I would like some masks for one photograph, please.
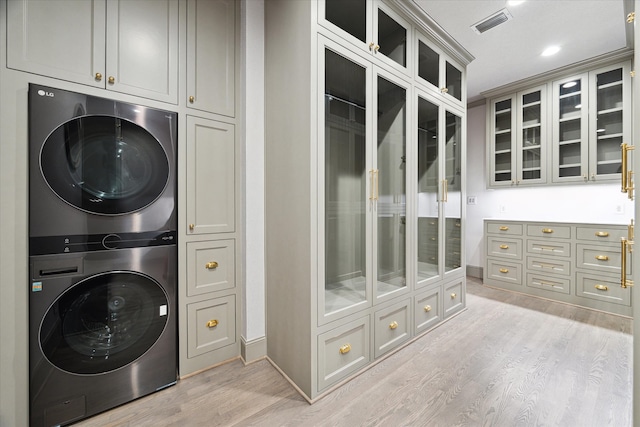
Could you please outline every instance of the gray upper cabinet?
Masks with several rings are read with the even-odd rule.
[[[235,81],[236,71],[235,67],[236,59],[235,44],[236,31],[235,0],[219,0],[205,1],[189,0],[187,4],[187,107],[230,117],[235,117]]]
[[[33,3],[26,0],[8,1],[8,67],[19,70],[170,103],[177,103],[178,73],[178,2],[174,0],[159,0],[155,1],[131,0],[127,1],[109,0],[78,1],[66,0]]]

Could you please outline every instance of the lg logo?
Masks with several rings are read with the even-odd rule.
[[[39,90],[38,93],[38,95],[42,96],[53,97],[55,96],[54,93],[50,92],[47,92],[43,90]]]

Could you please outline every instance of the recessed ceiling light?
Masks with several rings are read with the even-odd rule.
[[[558,46],[550,46],[543,51],[541,55],[544,56],[550,56],[555,54],[559,52],[560,51],[560,47]]]
[[[562,84],[562,88],[569,88],[573,87],[577,85],[577,82],[575,81],[570,81],[572,82],[568,82],[563,85]]]

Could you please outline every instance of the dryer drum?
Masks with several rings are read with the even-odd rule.
[[[163,193],[169,178],[169,166],[166,153],[156,138],[143,128],[127,120],[115,117],[95,115],[74,118],[57,127],[48,137],[42,147],[40,155],[40,166],[44,179],[57,196],[76,208],[93,213],[109,215],[127,214],[142,209],[155,201]]]
[[[119,271],[91,276],[69,288],[51,305],[43,319],[39,334],[40,344],[44,355],[53,365],[67,372],[78,374],[98,374],[114,370],[133,362],[149,350],[161,335],[166,325],[168,310],[167,296],[160,286],[150,277],[135,272]]]

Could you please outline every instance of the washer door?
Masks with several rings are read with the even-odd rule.
[[[112,215],[124,214],[139,210],[154,202],[163,193],[169,178],[169,162],[162,146],[157,139],[146,130],[133,122],[110,116],[81,116],[64,123],[52,132],[42,146],[40,157],[40,166],[44,179],[53,191],[64,201],[81,210],[97,214]]]
[[[99,374],[120,368],[136,360],[151,348],[161,335],[167,322],[168,312],[168,303],[166,295],[158,283],[144,275],[132,272],[111,272],[89,277],[71,287],[54,302],[45,315],[40,327],[39,336],[40,345],[45,356],[53,365],[67,372],[78,374]]]

